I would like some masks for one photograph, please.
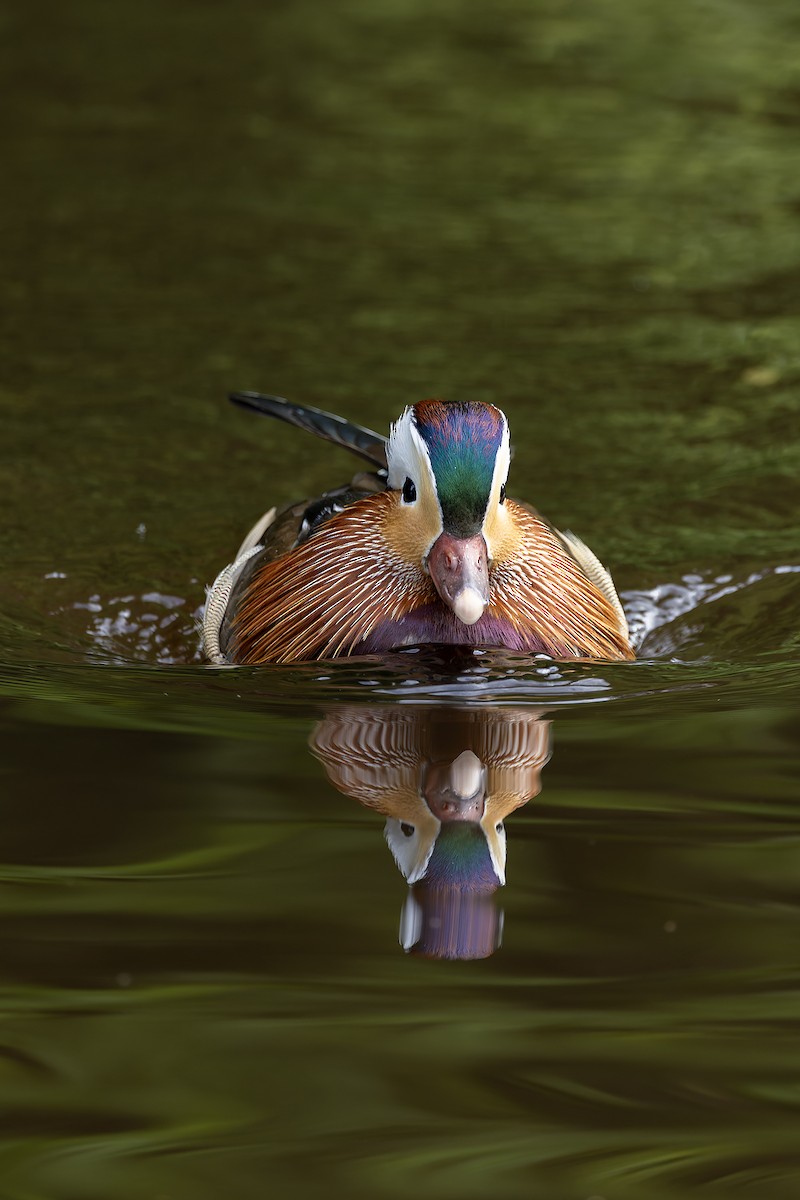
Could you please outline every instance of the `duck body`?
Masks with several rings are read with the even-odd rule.
[[[434,644],[496,647],[563,658],[633,659],[625,618],[610,576],[587,547],[571,534],[559,534],[531,508],[504,495],[510,454],[506,417],[492,405],[429,400],[405,410],[388,439],[326,413],[256,393],[236,393],[231,399],[247,407],[292,422],[366,458],[375,469],[312,502],[265,514],[246,538],[234,562],[221,572],[208,594],[203,622],[204,654],[214,663],[281,663],[383,653],[411,645]]]

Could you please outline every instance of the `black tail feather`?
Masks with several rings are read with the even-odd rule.
[[[262,414],[280,419],[312,433],[334,444],[351,451],[378,467],[386,467],[386,437],[352,423],[343,418],[313,407],[297,405],[283,398],[254,392],[237,392],[230,395],[230,400],[241,406]]]

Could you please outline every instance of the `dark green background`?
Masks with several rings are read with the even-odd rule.
[[[3,446],[0,609],[3,865],[0,898],[0,1194],[14,1200],[120,1200],[284,1196],[675,1200],[697,1195],[794,1200],[800,1189],[798,1054],[798,618],[800,566],[800,11],[793,1],[612,0],[229,3],[76,0],[76,4],[0,5],[3,94],[0,351]],[[225,405],[231,388],[272,390],[385,429],[405,404],[429,395],[495,400],[509,414],[516,451],[510,490],[585,538],[613,570],[631,609],[659,622],[637,664],[589,667],[496,663],[459,681],[403,664],[216,673],[196,663],[196,612],[207,584],[266,505],[313,494],[347,477],[346,457]],[[540,797],[510,819],[504,947],[484,963],[443,964],[404,957],[395,938],[406,888],[382,842],[380,820],[333,790],[306,747],[315,720],[342,698],[373,705],[407,699],[532,705],[553,719],[554,752]]]

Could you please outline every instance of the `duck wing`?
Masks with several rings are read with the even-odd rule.
[[[281,397],[246,391],[232,393],[229,400],[241,406],[262,414],[280,419],[312,433],[365,459],[376,467],[385,468],[387,464],[386,455],[387,439],[378,433],[355,424],[341,417],[313,407],[297,405]]]

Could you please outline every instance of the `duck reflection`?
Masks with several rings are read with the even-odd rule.
[[[535,710],[503,708],[363,707],[343,705],[330,709],[311,735],[311,747],[336,788],[386,817],[385,836],[396,862],[410,887],[401,915],[400,941],[406,951],[438,958],[469,959],[488,957],[501,944],[503,915],[493,895],[505,883],[506,861],[505,817],[541,791],[540,774],[550,755],[550,724]]]

